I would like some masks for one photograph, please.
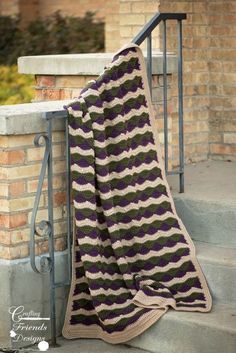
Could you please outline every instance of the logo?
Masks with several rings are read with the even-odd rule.
[[[48,351],[49,345],[45,339],[44,335],[49,327],[45,324],[51,319],[47,317],[41,317],[40,312],[35,312],[31,309],[28,313],[25,309],[23,305],[20,306],[13,306],[9,308],[9,312],[11,315],[12,323],[12,327],[10,331],[10,337],[12,338],[12,342],[25,342],[29,344],[33,344],[38,343],[38,349],[41,351]]]

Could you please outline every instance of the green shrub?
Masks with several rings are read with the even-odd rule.
[[[12,104],[30,102],[34,95],[34,91],[32,87],[34,83],[34,78],[30,75],[20,75],[17,71],[17,60],[18,56],[57,54],[93,52],[100,52],[104,50],[104,24],[101,22],[94,21],[94,13],[87,13],[83,18],[63,16],[57,11],[55,14],[45,19],[38,19],[30,24],[25,28],[21,28],[19,19],[6,16],[0,16],[0,104]]]
[[[0,68],[0,105],[6,105],[30,102],[34,96],[34,90],[32,86],[34,85],[34,77],[31,75],[24,75],[17,73],[17,65],[11,66],[5,66],[1,65]]]
[[[88,12],[83,18],[75,17],[63,16],[57,11],[55,14],[44,19],[38,19],[30,24],[25,28],[20,28],[20,20],[5,16],[0,16],[0,64],[7,65],[16,64],[19,56],[35,55],[54,54],[80,53],[89,52],[100,52],[104,50],[104,25],[102,22],[94,21],[94,13]]]

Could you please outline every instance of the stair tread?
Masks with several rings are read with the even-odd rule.
[[[230,163],[225,161],[220,161],[208,160],[206,161],[185,165],[185,192],[180,194],[179,191],[179,181],[176,175],[168,175],[167,179],[170,185],[172,193],[175,198],[190,199],[210,202],[228,205],[235,208],[236,206],[236,181],[235,177],[236,169],[236,163],[234,162]]]
[[[188,312],[172,310],[168,310],[166,314],[160,319],[162,320],[184,322],[192,323],[203,326],[212,327],[212,328],[231,332],[236,335],[236,305],[229,304],[215,303],[214,300],[211,311],[207,313],[195,312]]]
[[[230,353],[235,353],[236,339],[236,305],[228,304],[216,304],[213,302],[212,310],[206,313],[177,311],[170,309],[154,324],[147,330],[139,336],[128,342],[130,346],[147,350],[153,353],[179,353],[221,353],[225,352]]]
[[[196,249],[196,254],[197,258],[201,261],[207,262],[223,266],[236,267],[236,248],[229,248],[216,245],[217,244],[203,242],[194,240],[194,244]]]

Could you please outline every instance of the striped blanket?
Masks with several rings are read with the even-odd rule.
[[[195,248],[185,227],[177,214],[165,173],[162,154],[157,132],[154,126],[154,114],[151,101],[143,55],[139,47],[133,44],[129,44],[116,53],[111,63],[107,65],[97,79],[89,82],[78,97],[65,107],[69,113],[69,141],[70,145],[74,218],[73,240],[72,279],[62,335],[66,338],[99,338],[115,344],[128,341],[142,332],[159,319],[169,308],[180,311],[194,311],[207,312],[211,310],[212,301],[206,281],[195,255]]]

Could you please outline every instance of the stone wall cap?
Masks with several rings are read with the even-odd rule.
[[[71,100],[58,100],[60,101],[55,101],[39,102],[20,104],[0,106],[0,135],[12,135],[27,134],[45,132],[47,127],[47,124],[45,120],[45,113],[53,111],[62,111],[64,105],[68,104]],[[53,122],[53,130],[64,130],[65,126],[64,119],[55,119],[55,122]]]
[[[66,54],[50,55],[28,56],[18,57],[18,69],[19,73],[39,75],[92,75],[99,75],[107,64],[111,62],[114,54],[112,53],[91,53],[87,54]],[[154,51],[152,60],[153,74],[161,74],[163,71],[163,53],[161,52]],[[172,73],[177,71],[177,58],[175,54],[168,52],[167,55],[167,72]],[[144,56],[146,57],[145,51]]]

